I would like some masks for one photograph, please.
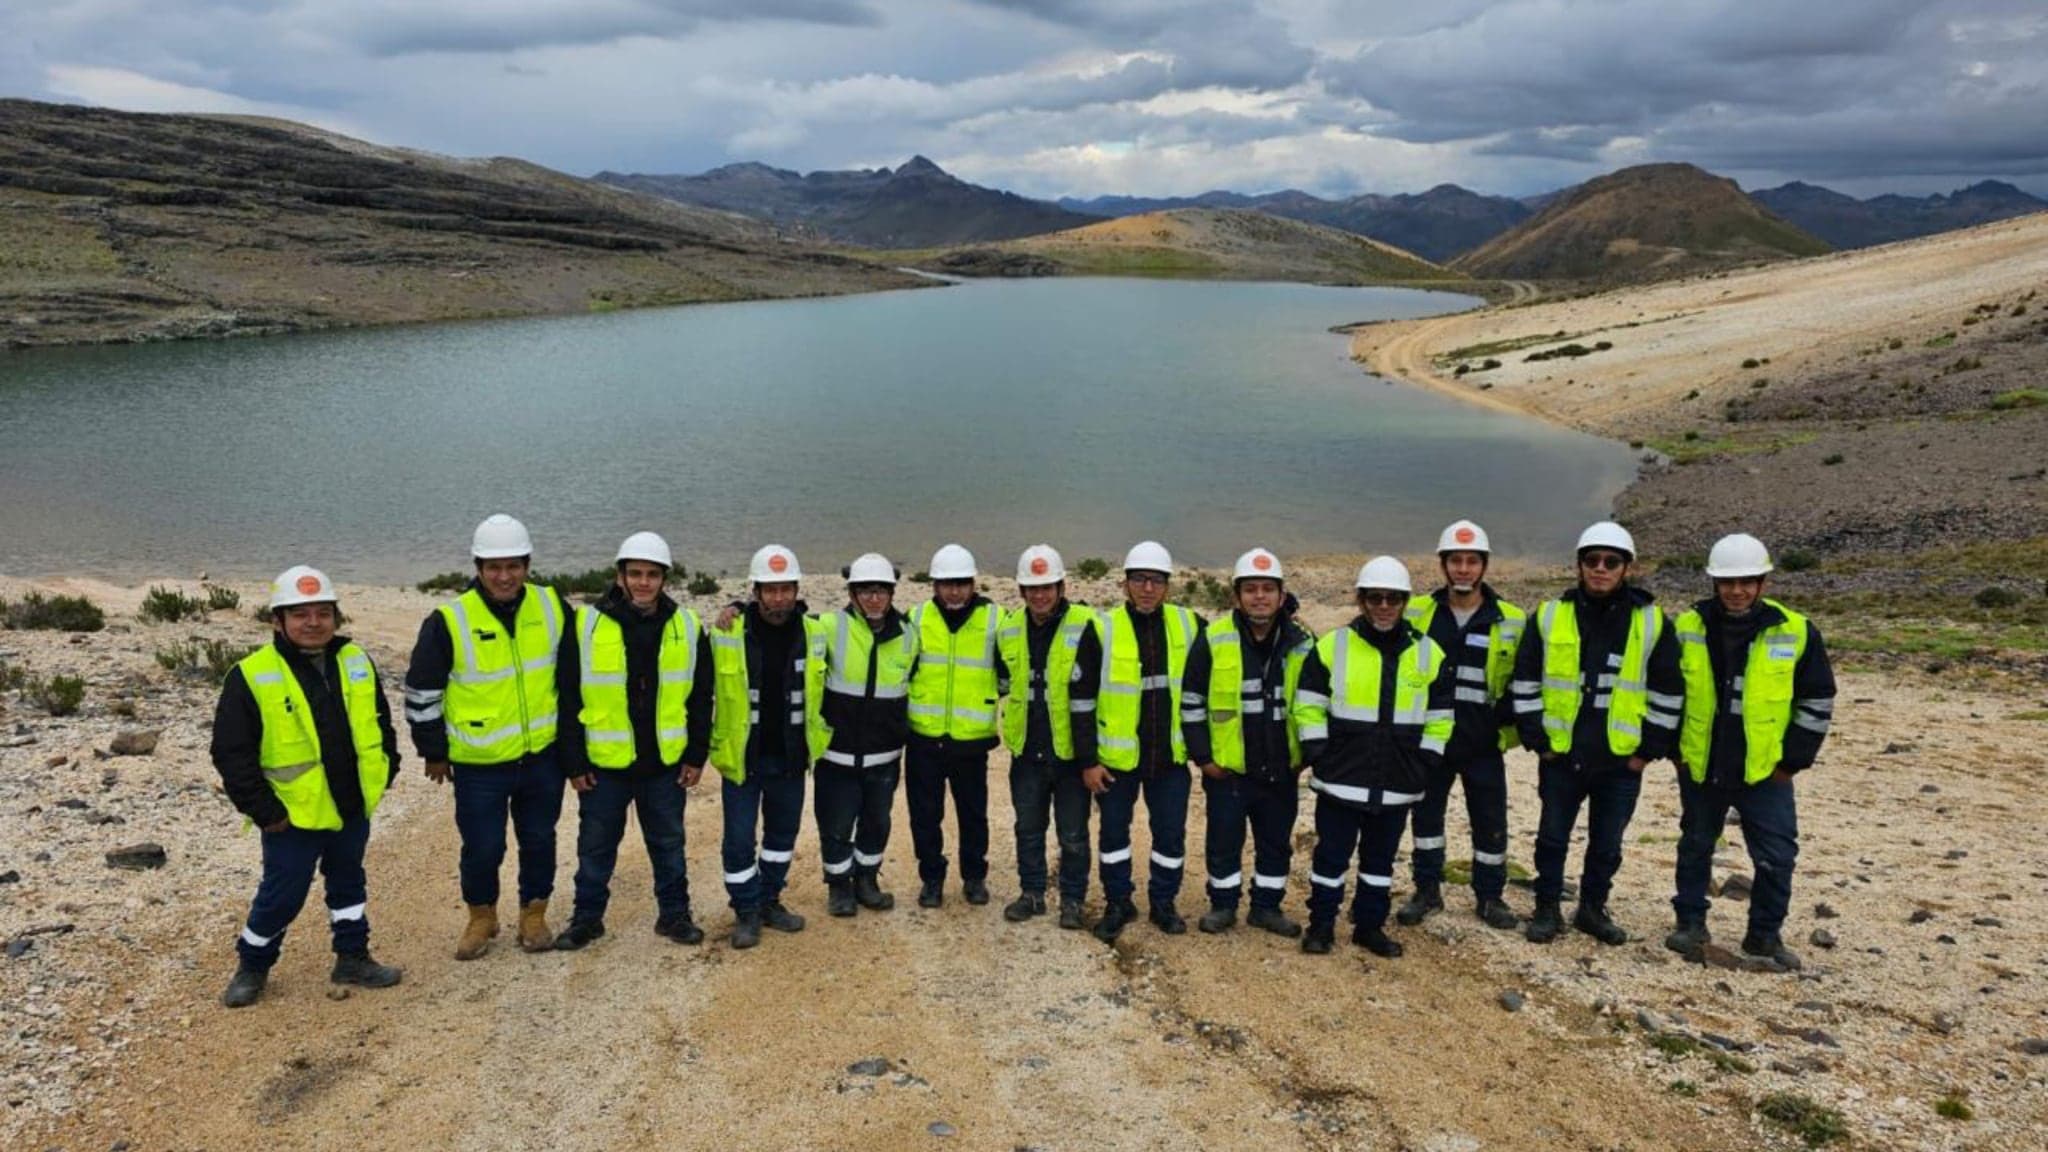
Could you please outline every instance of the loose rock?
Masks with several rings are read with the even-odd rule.
[[[1974,917],[1971,922],[1973,926],[1995,928],[2001,928],[2005,926],[2001,919],[1991,916]]]
[[[161,736],[161,731],[154,729],[129,729],[118,732],[110,745],[110,750],[114,755],[131,756],[142,756],[154,754]]]
[[[106,860],[109,867],[132,870],[145,870],[161,868],[167,863],[167,853],[161,845],[151,842],[146,842],[113,850],[106,853]]]
[[[1839,913],[1829,904],[1823,902],[1816,905],[1813,912],[1815,919],[1833,919],[1839,917]]]
[[[847,1067],[847,1072],[852,1075],[871,1077],[877,1077],[887,1074],[891,1069],[891,1062],[885,1058],[871,1058],[855,1062]]]
[[[2022,1053],[2035,1056],[2048,1055],[2048,1038],[2031,1038],[2020,1041],[2016,1048]]]
[[[1511,1013],[1520,1011],[1525,1003],[1524,997],[1518,992],[1514,990],[1505,990],[1500,993],[1498,1000],[1502,1008]]]
[[[1745,900],[1750,897],[1753,887],[1751,878],[1742,873],[1731,873],[1721,883],[1719,894],[1722,898],[1733,900]]]
[[[1910,914],[1908,920],[1909,924],[1920,924],[1932,920],[1934,916],[1933,912],[1924,908],[1919,908]]]
[[[931,1123],[928,1127],[928,1133],[938,1137],[949,1137],[956,1134],[956,1129],[948,1123],[941,1121]]]
[[[20,876],[18,871],[10,869],[4,872],[0,872],[0,884],[11,884],[20,882]]]

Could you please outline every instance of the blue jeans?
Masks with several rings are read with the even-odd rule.
[[[937,884],[946,878],[949,862],[944,852],[943,824],[946,794],[950,784],[959,831],[960,873],[963,881],[985,881],[988,871],[988,751],[968,750],[955,746],[937,747],[912,743],[907,750],[905,793],[920,881]]]
[[[858,768],[821,761],[815,769],[814,816],[819,830],[821,858],[827,884],[849,882],[854,874],[872,875],[879,871],[891,832],[892,811],[901,771],[901,758],[882,764]]]
[[[804,805],[805,775],[800,766],[778,758],[763,758],[761,763],[748,770],[743,785],[724,780],[722,792],[723,820],[722,863],[730,907],[741,912],[779,901],[787,880]],[[756,852],[756,825],[760,826],[760,847]]]
[[[1049,883],[1046,846],[1048,822],[1054,825],[1059,848],[1058,890],[1062,903],[1078,903],[1085,899],[1091,865],[1089,838],[1090,798],[1076,765],[1053,760],[1027,761],[1013,760],[1010,771],[1010,788],[1015,816],[1014,829],[1021,892],[1043,896]]]
[[[1416,885],[1438,885],[1442,882],[1447,848],[1445,819],[1452,784],[1462,781],[1473,849],[1472,886],[1480,901],[1501,898],[1506,881],[1507,819],[1508,791],[1504,759],[1498,752],[1438,768],[1431,774],[1423,800],[1413,805],[1413,874]]]
[[[679,768],[645,776],[630,769],[593,769],[595,787],[579,794],[578,863],[574,883],[574,921],[602,922],[609,900],[609,889],[629,808],[635,809],[652,870],[658,915],[664,919],[690,914],[686,864],[684,823],[687,795],[678,778]]]
[[[1789,909],[1792,877],[1798,852],[1798,833],[1794,784],[1769,780],[1728,789],[1695,783],[1681,766],[1678,776],[1682,812],[1673,906],[1679,919],[1706,919],[1710,905],[1707,895],[1713,852],[1731,807],[1739,814],[1743,836],[1755,873],[1748,917],[1749,931],[1762,935],[1779,933]]]
[[[323,878],[334,948],[337,954],[367,951],[370,930],[366,914],[366,877],[363,861],[370,830],[369,818],[358,818],[337,831],[314,831],[293,827],[261,834],[263,874],[236,947],[242,967],[267,972],[277,961],[287,929],[299,913],[308,897],[316,868]]]
[[[556,831],[566,786],[552,748],[510,764],[482,766],[453,764],[454,815],[461,841],[459,868],[463,901],[471,905],[496,905],[500,894],[499,871],[507,850],[507,814],[518,843],[518,895],[520,904],[552,896],[556,863]]]
[[[1242,894],[1242,853],[1248,826],[1253,844],[1254,869],[1251,905],[1254,909],[1279,908],[1291,866],[1292,836],[1299,809],[1299,791],[1296,781],[1264,782],[1236,772],[1219,778],[1203,777],[1206,802],[1206,862],[1210,903],[1214,908],[1236,910]]]
[[[1101,817],[1099,848],[1103,890],[1108,901],[1128,900],[1134,892],[1131,831],[1140,794],[1145,801],[1152,844],[1148,873],[1148,899],[1154,908],[1172,907],[1183,881],[1186,821],[1192,787],[1190,773],[1184,768],[1169,768],[1150,776],[1111,770],[1109,790],[1098,795]]]
[[[1341,908],[1354,852],[1358,861],[1359,882],[1351,914],[1352,921],[1362,927],[1377,928],[1384,924],[1390,909],[1393,863],[1408,817],[1406,806],[1359,807],[1318,794],[1314,816],[1317,839],[1311,862],[1311,885],[1307,903],[1311,925],[1331,929]]]
[[[1534,890],[1537,900],[1560,901],[1570,839],[1582,806],[1589,806],[1588,838],[1579,890],[1580,905],[1604,908],[1622,860],[1624,836],[1640,795],[1641,777],[1623,767],[1590,774],[1576,767],[1567,755],[1539,765],[1539,795],[1542,807],[1535,848],[1536,880]]]

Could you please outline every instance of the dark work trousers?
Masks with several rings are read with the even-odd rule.
[[[1405,804],[1372,809],[1356,806],[1318,794],[1314,816],[1317,839],[1311,862],[1311,886],[1307,904],[1312,926],[1332,927],[1341,908],[1354,852],[1357,860],[1359,884],[1351,913],[1352,922],[1372,929],[1383,926],[1390,910],[1393,863],[1408,817]]]
[[[1578,896],[1580,904],[1604,908],[1622,860],[1625,832],[1635,810],[1641,787],[1641,775],[1620,767],[1588,775],[1567,755],[1542,763],[1539,768],[1540,819],[1535,848],[1535,897],[1540,901],[1560,901],[1570,839],[1582,806],[1589,806],[1588,835]]]
[[[363,861],[370,830],[369,818],[359,818],[334,831],[314,831],[293,827],[261,834],[263,872],[249,914],[236,945],[242,967],[267,972],[277,961],[287,929],[300,912],[310,892],[316,868],[323,878],[334,951],[339,954],[367,951],[369,933],[366,909],[366,877]]]
[[[1223,777],[1203,777],[1206,815],[1205,836],[1209,899],[1213,908],[1234,910],[1239,906],[1242,889],[1242,852],[1248,826],[1253,844],[1254,866],[1251,905],[1254,909],[1279,908],[1290,872],[1293,830],[1299,810],[1299,791],[1296,781],[1264,782],[1236,772],[1227,772]]]
[[[1021,892],[1043,896],[1048,887],[1047,842],[1048,822],[1054,826],[1059,849],[1058,890],[1062,903],[1079,903],[1085,899],[1091,865],[1090,838],[1090,795],[1082,781],[1078,765],[1049,759],[1028,761],[1017,758],[1010,767],[1010,787],[1015,817],[1014,829]]]
[[[499,870],[507,851],[507,816],[518,845],[518,899],[521,904],[552,896],[557,859],[556,834],[566,784],[551,748],[513,763],[484,766],[452,764],[455,819],[461,841],[459,867],[463,901],[471,905],[496,905],[500,894]]]
[[[686,790],[680,785],[678,768],[645,775],[629,769],[593,768],[594,788],[578,794],[578,864],[574,880],[574,921],[602,922],[607,907],[620,844],[624,837],[629,807],[636,815],[650,863],[658,912],[662,919],[690,914],[686,864],[685,831]]]
[[[730,907],[741,912],[779,901],[786,884],[804,807],[805,775],[800,765],[781,756],[762,756],[740,785],[725,779],[722,793],[723,815],[722,863]],[[757,855],[756,825],[761,829]]]
[[[984,749],[968,750],[954,744],[939,746],[912,742],[906,753],[906,801],[920,880],[925,883],[942,883],[947,876],[949,861],[945,854],[943,828],[947,790],[950,786],[959,832],[960,874],[963,881],[985,881],[988,873],[988,752]]]
[[[828,884],[849,882],[854,874],[873,875],[879,871],[891,832],[892,810],[901,772],[901,758],[881,764],[858,768],[820,761],[814,772],[814,813],[819,833],[824,876]]]
[[[1413,805],[1412,871],[1417,887],[1442,883],[1447,848],[1446,813],[1452,784],[1462,784],[1473,850],[1471,886],[1480,901],[1501,898],[1506,878],[1508,788],[1504,758],[1497,752],[1441,766],[1431,772],[1423,800]]]
[[[1791,897],[1791,883],[1798,851],[1798,836],[1794,783],[1771,781],[1727,787],[1694,783],[1689,773],[1680,767],[1678,775],[1682,812],[1673,906],[1679,919],[1705,919],[1710,907],[1707,892],[1714,850],[1731,807],[1739,814],[1743,838],[1755,871],[1748,918],[1749,931],[1763,935],[1778,933],[1786,917]]]
[[[1110,771],[1110,788],[1098,796],[1101,813],[1099,852],[1103,890],[1108,901],[1128,900],[1134,892],[1131,833],[1138,798],[1142,795],[1147,812],[1152,845],[1149,862],[1147,894],[1153,908],[1172,907],[1181,887],[1184,869],[1186,821],[1192,786],[1189,771],[1176,765],[1145,777],[1137,771]]]

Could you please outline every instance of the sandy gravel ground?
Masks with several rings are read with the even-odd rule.
[[[1751,1112],[1766,1092],[1795,1092],[1842,1111],[1858,1148],[2035,1148],[2048,1116],[2043,1060],[2014,1046],[2048,1034],[2048,850],[2041,846],[2042,701],[1951,696],[1903,679],[1848,675],[1829,752],[1801,786],[1806,835],[1789,932],[1809,960],[1802,977],[1696,968],[1663,952],[1677,808],[1667,766],[1653,767],[1613,910],[1642,941],[1612,950],[1575,935],[1543,949],[1478,925],[1462,892],[1390,963],[1348,946],[1320,959],[1261,933],[1168,938],[1140,924],[1113,949],[1044,921],[1010,926],[998,910],[1016,889],[1002,755],[992,764],[993,905],[919,911],[902,805],[884,876],[902,901],[895,912],[827,919],[808,816],[787,900],[811,926],[734,954],[717,868],[717,788],[700,785],[688,815],[690,865],[707,944],[685,949],[654,937],[645,859],[629,831],[605,940],[581,953],[526,956],[502,943],[482,961],[459,965],[448,955],[461,920],[450,804],[409,758],[371,844],[371,910],[378,956],[407,968],[401,988],[329,998],[318,910],[296,928],[263,1005],[232,1014],[215,1003],[257,872],[257,846],[218,794],[205,750],[212,691],[155,667],[155,648],[191,633],[257,642],[262,625],[220,613],[203,625],[144,626],[132,616],[141,592],[73,581],[40,586],[85,591],[116,610],[108,631],[87,637],[0,632],[0,657],[39,674],[79,673],[91,684],[83,716],[55,721],[10,698],[0,719],[0,874],[0,934],[21,950],[0,963],[0,1142],[9,1147],[176,1149],[415,1147],[494,1149],[743,1148],[1796,1148]],[[349,588],[353,628],[394,682],[429,596]],[[1313,564],[1295,582],[1318,629],[1340,624],[1353,557]],[[1531,762],[1513,757],[1513,860],[1527,863],[1536,806]],[[163,843],[170,861],[159,871],[111,871],[103,853],[145,839]],[[115,731],[137,725],[164,732],[153,756],[101,758]],[[1183,912],[1201,908],[1201,802],[1195,801]],[[1299,914],[1311,831],[1305,805],[1288,907]],[[1654,1047],[1646,1026],[1736,1051]],[[1720,903],[1714,925],[1725,943],[1740,939],[1740,906]],[[1943,1094],[1968,1100],[1971,1123],[1936,1116]],[[563,824],[562,898],[572,869],[573,805]],[[1451,858],[1469,857],[1454,797]],[[835,580],[808,590],[813,606],[839,602]],[[1725,863],[1748,872],[1733,827]],[[1839,940],[1831,951],[1804,944],[1817,927]]]

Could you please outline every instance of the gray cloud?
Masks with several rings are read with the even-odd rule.
[[[497,53],[554,46],[604,44],[631,37],[669,38],[687,35],[709,22],[744,23],[783,21],[845,27],[871,27],[881,23],[880,13],[864,0],[475,0],[464,3],[416,3],[409,0],[376,0],[370,3],[324,6],[314,23],[324,24],[337,39],[376,57],[434,53]]]

